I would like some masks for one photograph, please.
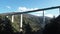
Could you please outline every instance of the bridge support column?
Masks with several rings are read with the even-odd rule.
[[[21,33],[23,31],[22,28],[23,19],[23,15],[21,13],[20,24],[20,29],[19,27]]]
[[[12,24],[14,21],[14,15],[12,15]]]
[[[7,18],[9,17],[7,16],[6,16]]]
[[[45,23],[45,19],[44,10],[43,12],[43,25],[42,25],[44,29]]]
[[[60,7],[59,9],[59,16],[60,14]]]

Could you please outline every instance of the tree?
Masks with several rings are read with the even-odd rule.
[[[4,16],[5,17],[0,17],[0,33],[3,34],[4,33],[5,34],[9,34],[13,33],[13,28],[12,30],[11,22],[8,18]]]
[[[51,20],[51,23],[50,23],[46,25],[44,31],[43,29],[43,34],[60,34],[60,15],[56,18]]]

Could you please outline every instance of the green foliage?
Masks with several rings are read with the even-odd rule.
[[[43,17],[39,17],[28,14],[23,14],[23,28],[25,28],[28,23],[29,23],[29,24],[32,29],[32,31],[36,31],[40,29],[41,29],[41,24],[43,20],[42,21]],[[14,15],[15,17],[14,18],[14,22],[12,23],[11,24],[13,28],[14,32],[19,32],[19,28],[20,24],[19,26],[20,22],[20,18],[21,20],[20,15]],[[10,19],[10,22],[12,18],[10,17],[12,16],[10,16],[7,18]],[[49,18],[46,18],[46,24],[47,22]],[[3,17],[2,15],[1,17]]]
[[[3,16],[0,15],[0,34],[5,33],[5,34],[10,33],[10,34],[13,33],[13,28],[12,30],[11,22],[7,17]]]

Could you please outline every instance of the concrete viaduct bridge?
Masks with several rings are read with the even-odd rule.
[[[23,16],[22,15],[26,13],[36,12],[41,11],[43,11],[43,23],[45,23],[44,11],[46,10],[57,9],[58,7],[59,11],[59,16],[60,14],[60,6],[54,6],[56,7],[52,7],[40,9],[29,11],[21,12],[17,12],[5,13],[0,13],[0,15],[3,15],[7,17],[8,18],[10,14],[12,16],[12,20],[11,20],[13,24],[14,20],[14,15],[18,15],[21,14],[21,20],[20,18],[21,21],[19,25],[20,25],[20,31],[22,31],[22,25],[23,19],[22,21],[23,17],[22,19]]]

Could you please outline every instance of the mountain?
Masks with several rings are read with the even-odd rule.
[[[41,30],[44,25],[44,24],[48,24],[49,23],[51,18],[50,17],[46,17],[45,15],[45,23],[43,23],[43,16],[36,16],[29,14],[23,14],[23,30],[27,23],[28,25],[28,22],[31,27],[33,32],[34,31]],[[21,15],[13,15],[15,16],[14,19],[14,23],[13,21],[12,25],[14,28],[15,32],[19,31],[20,27],[19,29],[20,24],[19,26],[20,23]],[[7,18],[11,20],[11,16],[10,16]]]
[[[23,20],[24,18],[26,22],[24,23],[30,23],[31,27],[33,27],[35,30],[40,28],[43,26],[43,16],[36,16],[28,14],[24,14],[23,16]],[[45,16],[45,23],[44,24],[48,24],[49,21],[50,23],[50,19],[52,18],[48,17]],[[35,29],[35,28],[36,28],[37,29]]]

